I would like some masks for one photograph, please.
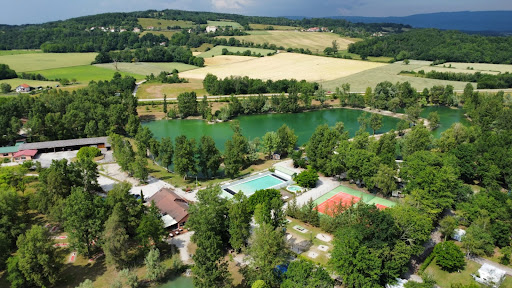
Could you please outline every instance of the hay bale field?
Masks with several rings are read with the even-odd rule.
[[[349,44],[354,43],[355,40],[348,38],[343,38],[336,34],[331,33],[287,31],[257,31],[256,35],[237,36],[233,37],[241,41],[252,42],[259,44],[267,43],[285,47],[310,49],[314,53],[318,52],[322,53],[325,48],[332,46],[332,41],[336,40],[339,46],[338,49],[343,50],[347,49]],[[227,39],[232,38],[227,36],[218,36]]]
[[[254,57],[248,56],[225,55],[224,55],[220,55],[215,57],[205,58],[205,65],[208,66],[212,66],[228,64],[240,62],[250,61],[255,59]]]
[[[497,64],[475,63],[464,63],[448,62],[443,64],[435,66],[436,67],[443,67],[444,64],[447,68],[450,64],[452,68],[459,69],[468,70],[466,71],[482,72],[486,71],[491,72],[499,72],[503,73],[507,72],[512,73],[512,65],[502,64]],[[474,69],[473,70],[469,70],[466,68],[470,67]]]
[[[196,80],[192,79],[187,83],[164,84],[160,83],[145,83],[140,86],[137,92],[137,97],[140,99],[163,99],[165,93],[168,98],[177,98],[179,94],[186,92],[195,92],[200,98],[204,95],[208,95],[204,88],[201,80]]]
[[[122,72],[137,74],[142,75],[149,75],[152,73],[156,75],[163,71],[171,72],[173,69],[177,69],[180,73],[181,72],[199,68],[196,66],[182,63],[172,62],[165,63],[157,62],[138,62],[136,63],[118,63],[118,70]],[[104,64],[95,64],[94,66],[112,70],[116,70],[114,64],[110,63],[106,63]]]
[[[148,27],[152,26],[156,28],[160,28],[166,30],[168,26],[172,27],[179,26],[182,28],[190,28],[194,26],[194,22],[190,21],[176,20],[168,20],[152,18],[138,18],[138,23],[145,29]]]
[[[213,21],[207,20],[208,26],[215,26],[219,27],[219,26],[223,27],[230,26],[234,28],[232,29],[243,29],[242,25],[239,24],[239,23],[232,21]]]
[[[382,66],[386,66],[388,64],[351,60],[339,59],[324,57],[292,53],[281,53],[270,57],[264,57],[242,62],[207,67],[189,71],[180,74],[182,78],[203,79],[209,73],[222,77],[227,77],[232,75],[239,76],[245,76],[267,80],[292,79],[312,81],[325,81],[332,80],[370,69]]]
[[[264,56],[265,56],[269,53],[273,53],[277,51],[274,50],[266,49],[255,48],[239,47],[224,46],[218,45],[220,46],[216,46],[208,51],[205,52],[198,55],[200,57],[207,58],[209,57],[222,55],[222,51],[223,49],[227,49],[229,51],[234,53],[239,52],[241,53],[245,51],[250,50],[252,54],[253,53],[260,54]]]
[[[89,65],[96,57],[97,53],[37,53],[33,54],[24,54],[0,56],[0,63],[9,65],[11,69],[13,69],[17,72],[27,72],[50,69],[85,65]]]
[[[83,66],[79,66],[60,68],[41,70],[34,71],[33,73],[38,73],[44,76],[48,79],[61,79],[65,78],[69,80],[74,79],[81,83],[87,83],[91,81],[111,80],[116,71],[100,67],[89,65],[85,65]],[[140,80],[144,79],[145,75],[141,74],[119,71],[123,76],[128,75]]]
[[[366,70],[336,79],[323,82],[323,87],[328,90],[334,91],[336,87],[340,87],[344,83],[351,83],[351,92],[360,92],[364,93],[367,87],[374,89],[377,84],[384,81],[389,81],[393,83],[409,81],[413,87],[420,91],[427,87],[429,89],[435,85],[450,85],[454,86],[455,90],[463,90],[467,82],[461,82],[441,80],[398,75],[402,70],[412,70],[430,65],[431,62],[411,60],[409,65],[406,65],[402,62],[398,62]]]

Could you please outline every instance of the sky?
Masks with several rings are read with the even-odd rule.
[[[195,11],[207,11],[233,13],[260,16],[305,16],[312,17],[335,16],[403,16],[415,14],[439,12],[470,11],[512,10],[512,0],[430,0],[426,1],[416,0],[141,0],[0,0],[0,24],[13,24],[41,23],[56,20],[62,20],[75,17],[110,12],[122,12],[152,10],[175,9]]]

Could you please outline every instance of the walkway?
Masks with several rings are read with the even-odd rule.
[[[191,256],[188,252],[188,246],[191,241],[191,236],[195,233],[191,231],[175,236],[167,240],[168,243],[174,245],[178,247],[180,253],[180,257],[181,261],[185,264],[192,264],[193,262]]]

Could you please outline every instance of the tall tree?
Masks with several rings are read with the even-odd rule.
[[[374,177],[374,182],[379,189],[381,190],[384,195],[389,196],[392,191],[396,189],[397,186],[395,176],[396,178],[397,173],[395,170],[388,166],[380,163],[377,173]]]
[[[194,234],[195,242],[197,246],[196,252],[193,257],[195,264],[192,269],[194,275],[193,280],[194,287],[203,288],[218,287],[222,288],[224,287],[232,287],[232,282],[228,268],[227,262],[223,260],[223,243],[220,235],[215,234],[213,231],[206,231],[199,237]]]
[[[165,113],[166,116],[168,111],[167,106],[167,96],[164,92],[163,112]]]
[[[122,221],[121,220],[121,216],[123,207],[119,204],[114,208],[112,213],[105,223],[105,228],[102,234],[103,243],[102,247],[105,254],[106,260],[109,265],[113,265],[118,268],[123,266],[128,260],[128,249],[126,249],[129,245],[129,237]]]
[[[229,230],[230,238],[229,242],[234,250],[238,251],[245,246],[250,235],[250,230],[251,226],[250,223],[252,218],[251,213],[248,206],[248,200],[244,193],[240,191],[236,194],[234,196],[230,201],[228,216],[229,220]]]
[[[309,287],[326,288],[330,288],[334,287],[334,282],[327,271],[323,268],[321,266],[317,266],[310,261],[302,259],[298,259],[300,260],[291,262],[289,266],[287,271],[284,275],[284,280],[281,284],[281,288]]]
[[[160,212],[156,206],[154,202],[152,202],[148,210],[143,216],[137,229],[136,230],[138,240],[147,248],[152,243],[156,244],[161,242],[163,237],[167,234],[163,226],[164,224],[161,218]]]
[[[297,143],[298,137],[295,135],[294,130],[290,129],[286,124],[284,124],[277,130],[278,144],[279,152],[286,155],[292,152],[295,147],[296,143]]]
[[[375,135],[375,132],[382,127],[382,122],[383,116],[379,114],[375,113],[372,113],[370,118],[369,121],[370,128],[373,130],[373,135]]]
[[[181,116],[181,118],[186,118],[189,116],[196,115],[198,111],[197,106],[197,97],[195,92],[186,92],[178,95],[178,110]]]
[[[432,135],[428,129],[421,123],[412,128],[410,132],[406,135],[403,143],[404,145],[403,149],[404,155],[410,155],[418,151],[428,150],[432,144]]]
[[[336,129],[331,129],[326,125],[322,125],[317,127],[315,131],[311,137],[306,148],[306,153],[308,156],[310,162],[314,169],[324,172],[331,158],[334,153],[333,153],[341,138],[340,134]]]
[[[152,248],[148,253],[144,261],[145,262],[147,278],[151,281],[157,281],[161,279],[165,274],[166,270],[165,266],[161,263],[159,250],[156,248]]]
[[[108,192],[105,203],[108,209],[109,213],[113,213],[115,207],[118,206],[122,208],[122,213],[118,213],[123,226],[131,237],[136,235],[136,229],[139,225],[144,211],[144,206],[141,205],[142,199],[139,201],[133,197],[133,196],[130,192],[132,185],[126,181],[121,183],[117,183],[114,185],[112,190]]]
[[[187,139],[187,137],[183,135],[176,137],[175,141],[175,145],[174,162],[176,172],[185,179],[188,173],[195,173],[196,171],[195,154],[196,150],[195,146],[196,146],[194,139]]]
[[[241,168],[245,165],[247,161],[246,156],[248,152],[249,145],[246,137],[245,137],[239,132],[235,132],[231,139],[227,140],[225,146],[224,160],[225,170],[227,176],[233,178],[238,174]]]
[[[211,174],[215,175],[219,168],[222,161],[222,157],[220,151],[216,148],[215,142],[211,136],[205,136],[207,135],[201,137],[198,147],[198,163],[201,170],[204,176],[209,177]]]
[[[279,139],[277,133],[273,131],[269,132],[267,132],[263,137],[261,142],[263,153],[265,153],[269,158],[269,160],[272,156],[272,153],[277,152],[277,150],[279,146]]]
[[[163,137],[160,142],[158,156],[156,160],[160,162],[163,167],[167,170],[169,170],[168,167],[172,164],[172,160],[174,155],[174,150],[172,140],[168,137]]]

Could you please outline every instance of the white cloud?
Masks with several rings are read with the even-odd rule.
[[[240,11],[238,12],[245,10],[246,7],[251,5],[253,1],[251,0],[211,0],[211,2],[215,10],[222,12],[223,11]]]

